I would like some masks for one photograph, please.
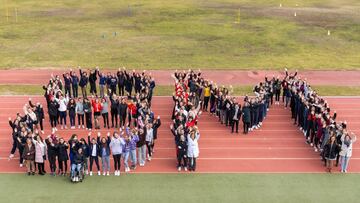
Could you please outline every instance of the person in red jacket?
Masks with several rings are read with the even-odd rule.
[[[101,114],[102,108],[101,103],[98,98],[96,98],[92,100],[92,106],[94,114],[94,121],[95,129],[100,129],[99,118]]]
[[[134,118],[134,122],[133,122],[136,127],[137,125],[137,121],[136,123],[137,117],[137,109],[136,102],[133,103],[131,100],[128,104],[128,127],[130,127],[132,118]]]

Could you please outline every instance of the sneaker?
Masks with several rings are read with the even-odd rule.
[[[188,171],[187,167],[184,167],[184,170],[187,171]]]
[[[85,172],[85,173],[87,176],[89,172],[88,171],[87,169]]]
[[[67,129],[67,126],[65,124],[64,128]]]
[[[75,177],[75,181],[78,182],[79,181],[79,177]]]
[[[63,129],[63,126],[61,126],[61,129]]]
[[[20,164],[20,168],[24,167],[23,166],[23,164]]]
[[[310,143],[310,146],[313,147],[314,146],[313,143]]]
[[[98,170],[98,176],[102,175],[101,174],[100,170],[99,172]]]
[[[44,132],[45,131],[41,130],[41,133],[44,134]]]
[[[313,149],[315,150],[313,151],[318,152],[318,149],[316,148]]]
[[[82,127],[79,125],[78,128],[79,129]]]
[[[92,176],[93,174],[91,170],[89,175]]]
[[[86,126],[82,125],[82,128],[85,129],[85,127]]]
[[[107,175],[106,174],[106,172],[103,172],[103,176]]]
[[[107,176],[111,175],[109,173],[109,170],[106,174]]]
[[[55,126],[54,130],[55,128],[55,131],[59,131],[58,130]]]
[[[180,172],[181,171],[181,167],[178,167],[178,171]]]

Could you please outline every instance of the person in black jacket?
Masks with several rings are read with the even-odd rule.
[[[114,127],[118,128],[118,110],[119,102],[116,96],[117,95],[112,94],[112,92],[110,92],[110,97],[109,95],[111,105],[110,110],[112,126],[110,127],[114,128]]]
[[[98,68],[97,66],[95,70],[90,70],[89,78],[90,88],[90,94],[95,95],[97,94],[96,84],[98,72]]]
[[[72,79],[69,73],[64,73],[63,75],[65,86],[65,95],[68,94],[69,96],[70,98],[71,96],[71,85],[72,81],[71,81]]]
[[[177,156],[178,166],[177,164],[178,171],[181,171],[181,168],[184,167],[184,170],[187,171],[187,148],[188,148],[186,140],[184,135],[181,135],[179,141],[176,143],[177,147]]]
[[[84,156],[84,168],[86,175],[88,174],[88,170],[89,154],[89,146],[86,142],[84,138],[81,138],[79,144],[79,148],[83,148],[82,149]]]
[[[129,111],[128,110],[128,106],[126,102],[125,98],[122,98],[118,105],[119,122],[119,127],[124,127],[126,122],[126,118]]]
[[[71,165],[71,177],[73,181],[79,181],[78,176],[75,176],[75,169],[77,173],[80,173],[81,168],[84,163],[85,159],[84,152],[83,153],[83,148],[77,148],[76,149],[75,144],[73,144],[72,149],[74,155],[73,162]]]
[[[47,139],[46,138],[47,149],[49,165],[50,165],[51,175],[56,176],[56,159],[58,147],[54,142],[54,141],[49,135]]]
[[[324,147],[324,156],[326,160],[326,168],[327,172],[331,173],[332,172],[332,168],[336,159],[337,154],[339,146],[336,141],[336,137],[335,136],[331,136],[328,142]]]
[[[99,161],[100,151],[100,147],[97,141],[97,139],[93,138],[90,141],[91,131],[88,135],[89,150],[90,164],[90,176],[92,176],[92,168],[94,160],[97,168],[98,174],[99,175],[101,175],[100,170]]]
[[[12,136],[13,142],[11,151],[9,156],[9,160],[13,158],[17,147],[17,138],[20,137],[21,129],[20,125],[19,127],[19,123],[18,119],[15,119],[13,122],[10,116],[9,118],[9,124],[12,129]],[[21,158],[21,153],[20,156]],[[22,162],[21,163],[22,165]]]
[[[161,125],[161,123],[160,116],[158,116],[156,120],[153,121],[153,126],[152,124],[153,132],[153,138],[152,147],[152,151],[154,154],[154,150],[155,142],[157,138],[158,129]]]
[[[230,115],[232,126],[232,131],[230,132],[234,133],[234,128],[236,125],[236,133],[238,133],[238,131],[239,121],[242,113],[241,112],[241,105],[236,102],[233,106],[232,106]]]
[[[250,126],[251,119],[251,115],[250,111],[249,104],[248,102],[245,102],[244,107],[242,109],[242,113],[243,129],[243,133],[246,134],[248,133]]]
[[[32,102],[31,98],[29,98],[29,103],[30,107],[35,109],[34,112],[36,115],[39,126],[40,124],[40,129],[42,133],[43,135],[44,133],[43,121],[45,117],[43,108],[41,104],[39,103],[38,102],[35,106]],[[37,124],[37,128],[39,127]]]
[[[69,158],[68,155],[67,150],[69,147],[68,143],[65,142],[63,138],[61,138],[59,139],[58,150],[58,159],[59,171],[59,175],[61,175],[65,176],[67,172],[67,168],[68,168],[67,162]]]
[[[81,87],[81,91],[84,98],[88,97],[87,96],[87,90],[86,90],[89,79],[87,74],[86,72],[82,72],[81,68],[79,68],[80,75],[80,79],[79,86]]]
[[[75,129],[75,125],[76,111],[76,103],[74,99],[70,99],[68,104],[67,107],[67,108],[69,112],[70,123],[71,129]]]
[[[73,97],[76,98],[78,98],[78,90],[79,82],[79,78],[76,74],[76,73],[71,70],[73,69],[70,69],[71,84],[73,93]]]
[[[128,74],[124,69],[125,79],[125,90],[127,91],[128,95],[131,95],[132,94],[133,82],[134,84],[133,80],[134,80],[132,75]],[[134,73],[134,70],[133,71]]]
[[[57,124],[57,120],[59,104],[55,101],[54,97],[52,97],[49,103],[48,107],[48,111],[50,122],[52,129],[52,131],[57,131],[57,127],[56,129]]]
[[[125,86],[125,74],[121,71],[120,67],[118,73],[117,71],[118,84],[119,94],[120,96],[124,96],[125,92],[124,94]]]

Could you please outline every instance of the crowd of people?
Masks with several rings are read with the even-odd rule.
[[[188,72],[175,72],[172,76],[175,81],[175,90],[173,96],[174,106],[172,116],[173,123],[169,126],[175,140],[177,161],[177,168],[180,172],[182,168],[186,171],[196,171],[196,161],[199,155],[199,147],[198,142],[200,138],[200,133],[197,124],[199,117],[202,113],[201,109],[203,101],[200,97],[201,92],[197,90],[196,81],[202,80],[201,76],[201,72],[196,73],[190,69]]]
[[[326,167],[326,171],[331,173],[334,165],[338,166],[340,160],[341,172],[346,173],[350,159],[352,155],[352,145],[356,140],[356,135],[353,133],[348,131],[346,121],[336,121],[337,116],[336,111],[331,112],[330,106],[326,100],[318,95],[307,82],[306,79],[301,79],[300,77],[296,77],[297,73],[290,77],[286,70],[286,76],[282,83],[283,92],[286,99],[284,104],[286,109],[289,103],[291,111],[292,119],[294,120],[294,124],[297,125],[306,138],[306,143],[313,147],[315,152],[319,152]]]
[[[151,103],[155,82],[150,73],[127,72],[125,68],[117,70],[117,74],[101,72],[99,68],[86,71],[79,68],[79,76],[72,69],[62,75],[63,79],[58,75],[52,75],[48,84],[44,86],[48,117],[51,127],[51,135],[44,137],[44,126],[45,116],[44,109],[41,103],[34,104],[31,98],[23,108],[23,114],[18,113],[14,119],[9,118],[9,123],[12,129],[13,146],[10,153],[9,160],[13,158],[17,148],[20,156],[20,168],[25,164],[29,175],[34,175],[36,169],[40,175],[46,174],[44,165],[47,159],[51,175],[66,175],[69,168],[72,177],[77,178],[73,173],[81,171],[92,176],[94,161],[97,174],[109,175],[111,171],[110,166],[110,155],[112,155],[114,164],[114,176],[120,176],[120,162],[124,162],[124,172],[135,170],[137,165],[144,166],[147,160],[151,161],[157,136],[157,131],[161,124],[160,115],[156,118],[151,109]],[[275,76],[271,78],[265,77],[265,81],[258,84],[254,87],[254,96],[245,95],[242,106],[236,97],[232,96],[233,88],[220,87],[215,83],[203,78],[201,71],[176,71],[172,76],[175,82],[173,96],[174,106],[170,128],[175,140],[177,164],[177,171],[196,171],[196,163],[199,156],[199,144],[200,134],[197,124],[202,112],[208,112],[212,115],[218,117],[219,122],[230,128],[232,133],[239,133],[239,122],[242,121],[244,134],[260,128],[272,104],[280,105],[281,99],[285,109],[289,107],[294,122],[304,134],[307,143],[314,148],[314,152],[319,152],[328,172],[332,171],[333,165],[341,164],[341,172],[346,173],[352,153],[352,145],[356,140],[356,136],[347,130],[346,122],[336,122],[336,112],[331,114],[330,107],[326,100],[318,95],[305,80],[297,76],[297,72],[290,76],[286,69],[284,79]],[[61,129],[83,129],[88,131],[88,139],[82,138],[75,134],[68,140],[57,135],[59,124]],[[100,132],[92,138],[92,129],[100,130],[101,124],[109,132],[103,137]],[[81,90],[81,96],[77,95],[79,86]],[[91,88],[88,94],[88,84]],[[114,133],[109,133],[112,128]]]
[[[47,85],[43,87],[45,94],[49,119],[51,127],[51,135],[43,138],[45,114],[41,104],[33,105],[32,100],[24,106],[24,115],[18,113],[13,121],[10,117],[8,122],[13,130],[13,147],[8,159],[12,159],[17,148],[20,155],[20,168],[25,163],[28,175],[34,175],[36,169],[40,175],[46,174],[44,164],[48,159],[51,175],[65,175],[71,168],[71,175],[81,168],[86,174],[93,175],[93,163],[95,162],[97,174],[109,175],[110,171],[110,155],[112,154],[114,162],[114,175],[119,176],[121,159],[123,160],[125,173],[136,169],[136,165],[145,166],[146,160],[151,161],[158,130],[161,124],[160,116],[155,117],[154,113],[151,109],[151,102],[155,82],[153,77],[145,72],[139,73],[134,71],[130,74],[124,69],[119,69],[117,74],[109,73],[101,73],[99,68],[87,72],[79,68],[80,79],[73,70],[63,74],[63,82],[60,76],[52,76]],[[88,139],[81,138],[74,133],[69,140],[57,135],[58,125],[63,129],[67,129],[68,116],[71,130],[76,128],[76,117],[78,129],[88,130]],[[100,133],[96,137],[91,137],[93,129],[100,129],[101,119],[104,127],[109,132],[111,127],[114,132],[102,137]],[[79,85],[82,92],[82,97],[77,94]],[[87,91],[88,82],[90,86],[90,92],[89,97]],[[99,87],[101,95],[96,95]],[[101,160],[101,168],[98,160]]]

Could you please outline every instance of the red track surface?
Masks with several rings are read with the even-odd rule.
[[[322,173],[324,170],[318,154],[313,151],[311,147],[306,144],[303,136],[293,124],[290,118],[290,113],[282,107],[278,106],[272,106],[262,128],[247,135],[239,134],[231,134],[229,129],[219,124],[216,118],[212,117],[205,113],[200,117],[199,128],[201,133],[201,137],[199,142],[200,150],[200,155],[197,166],[197,172],[206,173],[240,173],[244,172],[255,173],[294,173],[298,172],[309,173]],[[174,140],[172,135],[169,130],[170,118],[173,103],[171,97],[154,97],[153,110],[156,114],[161,116],[163,123],[159,130],[159,135],[156,143],[154,156],[152,161],[147,163],[145,167],[138,167],[136,173],[169,173],[176,172],[176,166]],[[25,168],[19,168],[18,161],[18,152],[16,152],[16,158],[10,161],[7,160],[10,150],[12,142],[11,135],[11,130],[6,120],[9,116],[14,117],[15,114],[22,109],[23,104],[28,101],[28,97],[20,96],[0,96],[0,172],[5,173],[24,172]],[[339,116],[338,120],[345,120],[349,123],[349,128],[354,131],[360,136],[360,98],[328,98],[333,110],[337,111]],[[350,172],[360,172],[360,150],[355,143],[353,156],[350,162]],[[58,134],[68,139],[73,133],[77,133],[81,137],[86,137],[88,133],[84,130],[61,130]],[[33,101],[40,101],[45,104],[43,97],[33,97]],[[45,126],[47,136],[49,133],[49,124],[47,120]],[[100,130],[105,134],[106,130]]]
[[[231,85],[253,85],[264,79],[265,75],[271,76],[275,74],[275,76],[284,74],[284,71],[246,71],[224,70],[204,70],[203,73],[209,79],[220,84]],[[51,73],[62,75],[64,68],[63,70],[57,69],[52,70],[47,69],[33,70],[29,69],[19,70],[12,69],[10,70],[0,70],[0,84],[45,84],[49,79]],[[337,81],[336,85],[360,85],[360,71],[301,71],[301,77],[307,79],[311,85],[334,85],[333,81]],[[170,76],[173,72],[173,70],[155,70],[151,71],[156,78],[157,85],[173,85],[173,80]],[[346,78],[346,80],[338,80],[338,78]]]

